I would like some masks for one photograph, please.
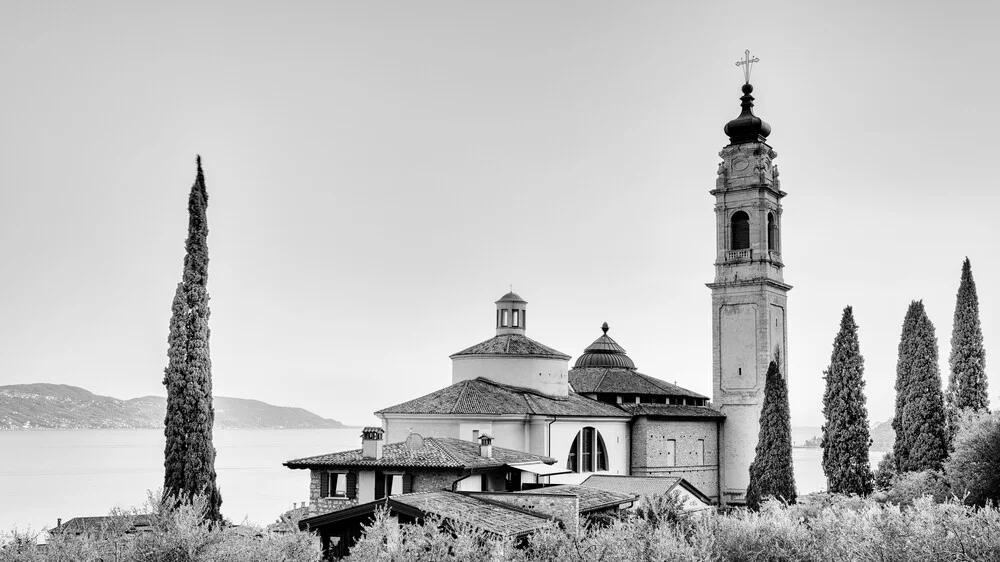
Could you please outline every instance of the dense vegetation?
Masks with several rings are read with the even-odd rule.
[[[839,332],[834,341],[830,365],[824,374],[826,385],[823,400],[823,411],[826,421],[822,427],[823,466],[830,492],[866,495],[872,493],[873,479],[869,458],[870,439],[864,386],[864,360],[861,354],[858,336],[858,327],[854,319],[852,307],[847,306],[843,313]]]
[[[205,514],[211,521],[220,521],[222,499],[216,483],[215,459],[216,453],[212,440],[214,416],[209,343],[208,247],[207,207],[208,197],[200,157],[197,158],[197,177],[191,188],[188,205],[189,222],[182,278],[173,299],[168,340],[168,363],[162,383],[167,387],[164,494],[188,501],[196,495],[204,495],[208,502]]]
[[[677,502],[656,501],[629,514],[585,526],[578,536],[569,535],[554,525],[529,537],[523,545],[489,539],[465,525],[444,525],[438,520],[401,527],[384,515],[375,519],[349,559],[363,561],[570,561],[759,561],[770,560],[833,561],[988,560],[1000,552],[1000,511],[994,508],[974,508],[956,502],[935,503],[929,498],[918,499],[908,506],[842,495],[815,495],[801,498],[795,506],[766,501],[759,512],[740,510],[725,514],[690,515],[679,511]],[[257,529],[214,527],[205,522],[194,507],[163,510],[153,532],[129,536],[110,528],[100,540],[84,537],[56,538],[45,549],[24,541],[0,550],[0,562],[19,561],[33,562],[75,560],[83,562],[136,560],[141,561],[259,561],[314,562],[320,558],[314,537],[304,533],[275,534]]]

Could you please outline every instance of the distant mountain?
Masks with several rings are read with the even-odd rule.
[[[895,433],[892,427],[892,419],[876,424],[871,430],[870,435],[872,442],[871,449],[878,451],[888,452],[892,451],[895,438]]]
[[[94,394],[82,388],[66,385],[39,383],[33,384],[0,386],[0,430],[33,429],[129,429],[162,428],[166,409],[165,397],[149,396],[127,400]],[[301,408],[275,406],[260,401],[216,396],[214,400],[216,429],[276,429],[341,428],[346,426],[335,420],[326,419]]]

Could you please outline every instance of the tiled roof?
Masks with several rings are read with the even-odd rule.
[[[491,356],[522,356],[558,358],[569,360],[570,356],[546,346],[523,335],[517,334],[499,335],[449,356],[452,358],[466,356],[484,355]]]
[[[688,397],[708,399],[702,395],[648,375],[624,368],[614,368],[592,367],[571,369],[568,374],[570,384],[576,393],[642,394]]]
[[[498,467],[507,464],[533,462],[554,463],[556,459],[496,446],[492,446],[492,457],[488,458],[480,456],[480,445],[474,442],[451,438],[425,437],[420,447],[411,448],[404,442],[388,444],[383,447],[382,457],[377,460],[363,458],[361,449],[339,452],[287,461],[283,464],[289,468],[334,467],[405,467],[450,468],[462,469]]]
[[[612,506],[620,505],[631,502],[637,499],[637,494],[626,491],[615,491],[588,486],[564,484],[560,485],[550,486],[517,492],[523,494],[551,494],[574,495],[579,496],[579,507],[580,513],[586,513]]]
[[[517,294],[513,292],[509,292],[501,297],[496,303],[505,302],[511,302],[528,303],[524,299]]]
[[[724,419],[726,416],[720,412],[708,406],[675,405],[665,404],[652,404],[643,403],[639,404],[621,404],[621,407],[635,416],[691,417]]]
[[[631,417],[627,413],[614,406],[586,398],[572,392],[566,397],[552,397],[530,390],[500,384],[484,378],[478,378],[459,382],[419,398],[380,410],[375,414],[488,414],[499,415],[506,414],[599,417]]]
[[[638,495],[659,495],[667,493],[675,487],[682,478],[676,477],[645,477],[633,476],[599,475],[595,474],[589,477],[579,485],[583,487],[594,488],[614,492]]]
[[[391,496],[386,499],[377,500],[356,506],[299,520],[299,529],[317,529],[330,525],[335,525],[339,522],[369,515],[380,506],[385,505],[392,510],[401,511],[415,517],[425,517],[431,513],[456,522],[469,524],[483,532],[503,537],[514,537],[524,535],[542,528],[549,524],[552,518],[539,514],[532,513],[496,502],[476,498],[465,494],[443,490]]]
[[[110,516],[103,516],[81,517],[72,518],[51,530],[52,533],[63,533],[74,534],[97,533],[110,529],[112,525],[118,526],[121,521],[127,521],[131,523],[131,528],[125,530],[125,532],[131,532],[145,527],[149,527],[153,525],[153,516],[148,514],[139,514],[132,517],[119,520],[119,518]]]
[[[438,491],[395,496],[391,497],[393,501],[418,509],[425,513],[434,513],[455,521],[469,524],[481,530],[501,536],[518,536],[537,530],[547,525],[550,519],[544,516],[531,514],[492,502],[483,501],[463,494],[445,491]]]

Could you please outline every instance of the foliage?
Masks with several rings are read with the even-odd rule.
[[[750,480],[746,496],[747,505],[752,509],[757,509],[765,498],[774,497],[786,502],[795,503],[796,492],[792,464],[792,448],[789,405],[786,382],[778,367],[780,359],[777,355],[770,364],[766,376],[763,402],[759,427],[759,436],[754,459],[750,466]]]
[[[448,529],[438,520],[400,527],[383,515],[369,528],[369,533],[358,544],[349,559],[362,561],[421,560],[517,561],[680,561],[833,561],[846,560],[902,562],[912,560],[970,560],[991,559],[1000,548],[1000,511],[994,508],[976,509],[953,500],[938,504],[927,498],[918,499],[908,506],[881,503],[868,498],[828,494],[805,496],[795,506],[766,500],[759,511],[737,510],[727,514],[708,513],[695,519],[687,533],[662,518],[655,521],[635,515],[616,519],[606,527],[584,529],[578,534],[568,533],[553,524],[528,537],[522,548],[512,548],[511,543],[485,543],[473,528]]]
[[[891,451],[885,453],[879,463],[874,475],[874,481],[875,489],[882,491],[888,490],[891,486],[892,480],[897,474],[895,460]]]
[[[985,367],[985,352],[979,314],[979,305],[975,282],[972,275],[970,261],[967,257],[963,263],[960,285],[957,295],[951,342],[951,353],[949,359],[950,373],[946,399],[948,406],[949,436],[953,438],[959,420],[960,412],[967,409],[977,412],[986,412],[989,408]]]
[[[858,327],[854,320],[852,307],[846,306],[843,312],[840,329],[834,341],[830,365],[825,372],[826,387],[823,399],[823,412],[826,420],[822,427],[823,467],[830,492],[866,495],[872,493],[873,479],[869,458],[870,439],[863,378],[864,360],[860,352],[858,336]]]
[[[1000,505],[1000,413],[975,413],[967,410],[960,420],[959,428],[955,437],[954,449],[945,465],[948,482],[957,495],[963,496],[967,494],[966,501],[978,505],[983,505],[989,502]]]
[[[938,364],[938,351],[934,328],[928,317],[921,301],[912,301],[904,320],[898,351],[896,390],[896,409],[892,427],[896,433],[893,453],[898,471],[939,470],[947,455],[946,420],[941,380]]]
[[[895,504],[906,506],[913,505],[918,499],[927,497],[938,504],[951,498],[952,494],[942,472],[929,470],[906,472],[899,473],[894,476],[882,500]]]
[[[641,497],[634,512],[635,517],[654,526],[667,525],[676,529],[689,530],[693,524],[694,518],[692,513],[684,508],[684,501],[676,491],[664,494],[646,495]]]
[[[221,521],[221,495],[216,483],[215,449],[212,443],[212,428],[214,420],[208,323],[209,315],[207,284],[208,269],[207,224],[206,212],[208,197],[199,156],[196,180],[191,189],[188,202],[189,224],[182,280],[178,285],[173,302],[169,336],[168,361],[163,382],[167,389],[167,408],[165,420],[165,461],[164,494],[181,501],[189,501],[196,495],[203,495],[209,499],[205,516],[211,521]]]
[[[204,513],[209,507],[206,497],[196,495],[191,502],[162,501],[162,494],[151,495],[145,510],[151,523],[151,531],[135,533],[132,526],[140,512],[134,510],[113,512],[105,524],[90,534],[78,535],[52,534],[46,545],[37,545],[37,536],[18,535],[5,547],[0,549],[0,562],[99,562],[268,562],[273,561],[296,562],[313,562],[319,560],[319,551],[314,535],[302,532],[276,534],[251,526],[224,526],[206,520]]]

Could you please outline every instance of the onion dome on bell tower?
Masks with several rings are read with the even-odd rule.
[[[602,326],[603,335],[593,342],[575,362],[574,369],[580,368],[603,367],[620,369],[635,370],[636,368],[632,360],[626,355],[626,351],[610,337],[607,334],[609,327],[606,321]]]
[[[753,63],[758,61],[757,57],[751,58],[748,50],[744,59],[736,63],[743,68],[745,83],[742,87],[743,96],[740,98],[742,110],[740,115],[726,124],[723,130],[730,140],[730,145],[749,143],[764,143],[771,131],[771,126],[753,114],[754,99],[752,95],[753,87],[750,83],[750,76]]]

